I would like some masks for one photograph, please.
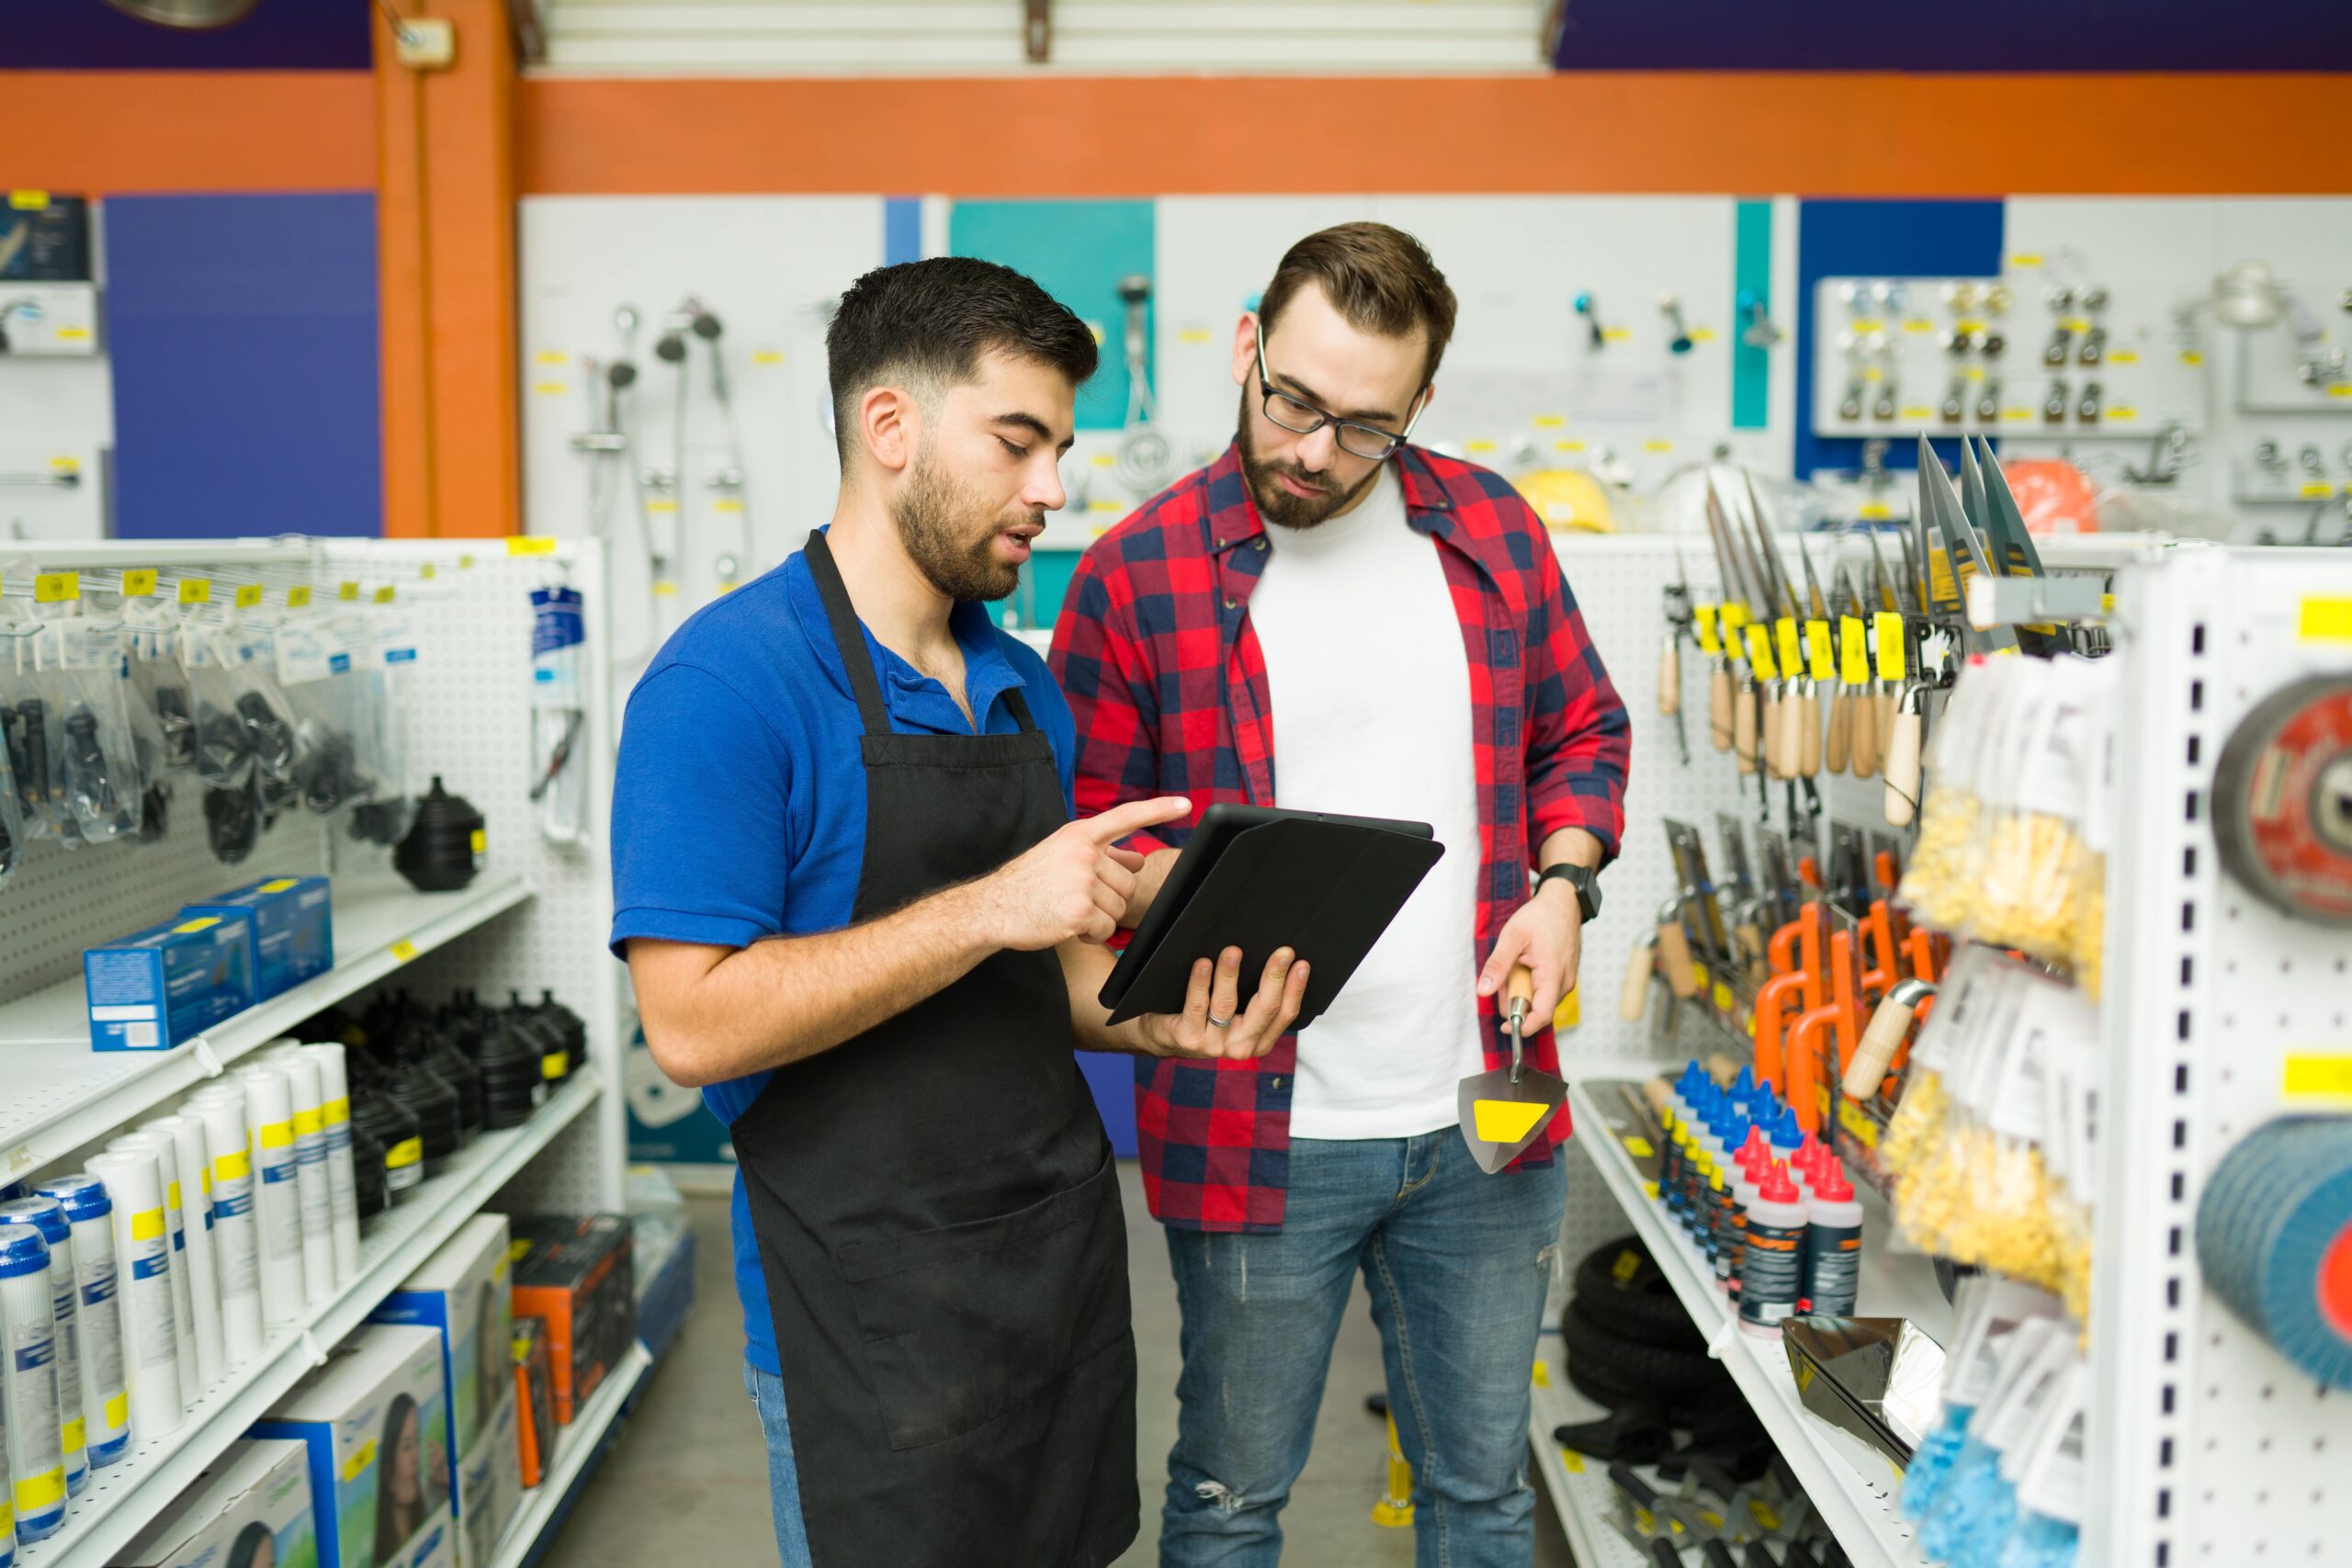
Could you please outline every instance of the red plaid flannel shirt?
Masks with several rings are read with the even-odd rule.
[[[1054,636],[1049,662],[1076,717],[1079,750],[1075,797],[1081,817],[1132,799],[1182,793],[1199,814],[1214,802],[1276,803],[1272,710],[1263,654],[1245,611],[1271,547],[1233,447],[1216,463],[1176,482],[1090,547],[1074,573]],[[1566,827],[1590,830],[1613,858],[1623,829],[1629,719],[1588,636],[1544,525],[1506,480],[1488,470],[1408,446],[1396,458],[1411,527],[1433,536],[1460,619],[1470,669],[1482,861],[1475,949],[1482,966],[1501,927],[1529,896],[1532,858],[1545,837]],[[1287,1036],[1257,1062],[1136,1061],[1138,1139],[1147,1199],[1154,1216],[1174,1226],[1212,1231],[1276,1232],[1283,1221],[1296,1040]],[[1571,1127],[1565,1106],[1522,1164],[1546,1164]],[[1501,1066],[1508,1051],[1491,1002],[1481,1006],[1488,1066]],[[1128,840],[1145,852],[1185,841],[1190,825]],[[1540,1070],[1558,1071],[1554,1036],[1546,1031],[1528,1052]]]

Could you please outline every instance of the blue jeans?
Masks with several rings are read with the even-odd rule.
[[[768,1450],[773,1517],[782,1568],[814,1568],[803,1520],[782,1379],[745,1361],[745,1385],[758,1413]]]
[[[1161,1568],[1273,1568],[1281,1550],[1280,1513],[1306,1460],[1352,1272],[1362,1268],[1383,1346],[1389,1398],[1403,1450],[1412,1465],[1419,1568],[1524,1568],[1532,1556],[1534,1495],[1525,1481],[1532,1368],[1566,1201],[1565,1167],[1487,1176],[1477,1169],[1455,1128],[1401,1140],[1292,1141],[1285,1223],[1277,1235],[1166,1231],[1182,1316],[1180,1435],[1170,1456],[1160,1545]]]

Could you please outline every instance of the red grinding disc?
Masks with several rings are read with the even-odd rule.
[[[2233,874],[2263,899],[2291,915],[2329,924],[2352,924],[2352,679],[2317,677],[2283,688],[2256,705],[2233,734],[2222,753],[2214,782],[2214,825],[2221,853]]]

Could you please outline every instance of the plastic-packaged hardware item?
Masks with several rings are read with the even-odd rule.
[[[2098,1116],[2098,1047],[2095,1035],[2062,1034],[2055,1037],[2045,1070],[2043,1156],[2050,1180],[2051,1233],[2058,1270],[2057,1288],[2071,1317],[2087,1332],[2094,1227],[2099,1158]]]
[[[104,1152],[87,1161],[87,1171],[105,1184],[110,1200],[109,1220],[119,1296],[132,1435],[142,1443],[177,1429],[185,1420],[184,1393],[179,1375],[178,1328],[171,1280],[170,1256],[162,1183],[153,1156],[141,1151]]]
[[[6,729],[6,741],[0,744],[0,888],[5,888],[23,859],[27,841],[27,824],[15,771],[14,755],[19,747],[16,728],[9,716],[13,710],[9,698],[0,693],[0,729]]]
[[[12,1491],[19,1539],[34,1542],[54,1535],[63,1521],[68,1491],[61,1427],[56,1338],[50,1286],[48,1250],[37,1229],[11,1226],[0,1230],[0,1333],[5,1333],[5,1353],[0,1353],[0,1395],[6,1404],[6,1479]]]
[[[542,835],[551,843],[565,845],[579,843],[585,837],[588,794],[584,738],[586,708],[583,694],[584,620],[581,591],[567,585],[532,590],[533,624],[531,686],[533,780],[529,795],[537,811]]]
[[[2098,739],[2090,714],[2113,705],[2116,669],[2103,661],[2062,658],[2048,661],[2019,660],[2011,684],[2010,721],[2003,726],[1988,770],[1982,877],[1971,929],[1978,940],[2018,950],[2045,964],[2066,964],[2075,953],[2084,846],[2080,829],[2096,765]]]
[[[192,771],[197,763],[197,734],[194,707],[174,632],[159,625],[135,623],[125,627],[126,669],[135,699],[153,718],[161,767]]]
[[[255,1181],[243,1084],[231,1077],[209,1085],[188,1099],[184,1111],[202,1123],[210,1161],[210,1191],[215,1281],[220,1292],[225,1364],[232,1370],[260,1354],[264,1342],[255,1214]]]
[[[1957,1331],[1944,1364],[1943,1415],[1937,1427],[1918,1447],[1905,1471],[1901,1504],[1905,1517],[1921,1520],[1936,1506],[1965,1446],[1971,1420],[1993,1393],[2011,1341],[2022,1324],[2053,1318],[2060,1309],[2055,1299],[2025,1284],[1978,1274],[1962,1281],[1957,1298]]]
[[[170,1244],[168,1256],[180,1382],[184,1393],[193,1398],[210,1383],[198,1350],[193,1291],[187,1254],[187,1215],[181,1181],[177,1142],[167,1134],[156,1134],[142,1131],[119,1136],[108,1145],[108,1151],[144,1154],[154,1160],[164,1196],[166,1234]],[[211,1373],[219,1371],[217,1350]]]
[[[2111,693],[2108,699],[2092,703],[2086,716],[2086,775],[2078,854],[2075,863],[2075,918],[2067,959],[2079,987],[2095,1000],[2102,996],[2107,856],[2113,836],[2113,816],[2118,791],[2115,778],[2118,712]],[[2122,654],[2109,654],[2103,661],[2109,681],[2120,687]]]
[[[130,1447],[130,1415],[118,1281],[111,1226],[111,1201],[98,1178],[75,1172],[38,1183],[37,1192],[58,1202],[72,1232],[69,1244],[77,1288],[78,1359],[87,1455],[93,1467],[103,1468],[120,1461]]]
[[[1939,1144],[1951,1105],[1945,1075],[1956,1054],[1954,1047],[1976,1024],[1977,1015],[1990,1001],[1998,971],[1998,960],[1982,948],[1962,947],[1939,987],[1937,1008],[1921,1029],[1908,1063],[1902,1093],[1879,1150],[1888,1172],[1899,1181]]]
[[[32,635],[16,638],[17,696],[9,743],[22,802],[27,784],[37,784],[48,821],[48,835],[69,847],[130,837],[139,831],[144,790],[136,761],[126,703],[120,629],[118,624],[78,618],[43,622]]]
[[[2067,1366],[2041,1404],[2026,1435],[2003,1455],[2001,1472],[2017,1495],[2018,1523],[1999,1550],[1993,1568],[2065,1568],[2074,1561],[2088,1494],[2086,1469],[2086,1411],[2090,1377],[2088,1366],[2078,1359]]]
[[[2024,1323],[2005,1348],[1992,1388],[1969,1423],[1967,1440],[1919,1534],[1923,1549],[1955,1568],[1995,1568],[2000,1548],[2016,1524],[2018,1506],[2010,1457],[2020,1458],[2038,1420],[2080,1359],[2073,1337],[2060,1322],[2044,1318]]]
[[[78,1286],[71,1241],[71,1228],[61,1205],[51,1198],[36,1197],[0,1203],[0,1227],[24,1227],[41,1236],[46,1258],[56,1366],[57,1423],[68,1495],[80,1495],[87,1485],[91,1468],[85,1416],[78,1325]]]
[[[244,1066],[232,1075],[242,1081],[246,1093],[248,1126],[255,1166],[256,1244],[265,1321],[274,1326],[298,1325],[307,1309],[307,1290],[297,1138],[294,1126],[291,1086],[285,1072],[272,1064]]]
[[[401,843],[413,824],[417,805],[413,785],[408,726],[409,690],[423,651],[404,615],[381,607],[344,629],[354,654],[354,734],[363,769],[379,783],[370,798],[352,811],[351,830],[359,840],[390,848]]]
[[[1962,930],[1974,900],[1977,875],[1975,856],[1980,818],[1979,774],[1988,719],[2012,660],[1972,658],[1958,678],[1929,738],[1925,764],[1926,783],[1917,839],[1903,874],[1898,897],[1921,922],[1948,931]]]

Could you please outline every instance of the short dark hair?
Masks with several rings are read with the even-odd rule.
[[[1457,310],[1456,298],[1426,248],[1413,236],[1386,224],[1363,220],[1328,228],[1301,239],[1285,253],[1262,295],[1259,313],[1262,332],[1270,333],[1285,305],[1306,284],[1317,283],[1340,314],[1359,330],[1385,336],[1404,336],[1418,329],[1426,335],[1422,385],[1432,380],[1453,330]]]
[[[997,351],[1046,365],[1081,385],[1097,368],[1098,352],[1093,333],[1078,317],[1030,277],[1007,266],[974,258],[949,256],[888,265],[866,272],[843,295],[827,330],[826,343],[838,448],[846,463],[857,402],[865,391],[893,377],[909,377],[940,385],[966,384],[976,378],[982,355]]]

